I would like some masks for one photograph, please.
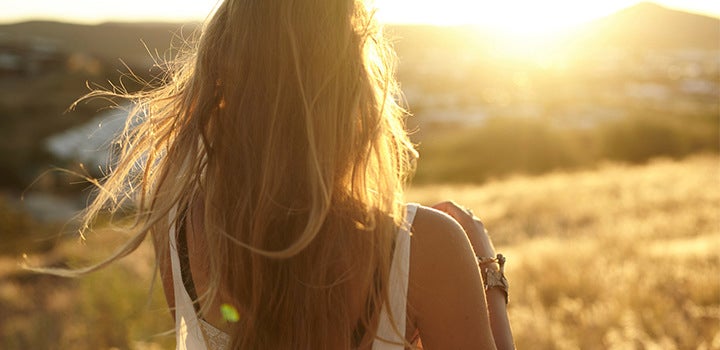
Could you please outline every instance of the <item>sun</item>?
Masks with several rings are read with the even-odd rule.
[[[550,1],[524,1],[516,0],[497,2],[491,5],[487,5],[475,3],[478,15],[477,23],[503,34],[525,36],[545,35],[559,32],[587,22],[606,13],[595,7],[586,5],[593,2],[560,0]]]
[[[574,0],[504,0],[500,1],[472,0],[375,0],[374,3],[378,10],[378,16],[381,21],[391,23],[406,23],[440,25],[475,25],[487,28],[502,34],[530,36],[554,33],[611,13],[633,2],[629,0],[578,1]]]
[[[563,46],[564,37],[582,24],[608,15],[638,1],[632,0],[590,0],[586,1],[570,0],[494,0],[371,0],[371,5],[377,8],[377,17],[382,22],[392,24],[411,24],[453,26],[468,26],[483,34],[483,40],[493,40],[493,54],[514,60],[519,60],[541,67],[563,66],[568,56]],[[488,38],[488,33],[493,35]]]

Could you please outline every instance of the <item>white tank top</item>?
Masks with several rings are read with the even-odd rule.
[[[175,211],[170,214],[170,250],[174,293],[175,297],[175,326],[177,346],[176,350],[224,350],[229,348],[230,336],[219,330],[203,320],[198,318],[191,298],[183,283],[175,231]],[[410,253],[410,231],[418,206],[412,203],[407,205],[404,223],[397,232],[388,286],[389,290],[389,304],[392,314],[398,322],[395,326],[401,335],[405,335]],[[385,304],[381,311],[377,333],[377,337],[373,343],[372,350],[404,350],[404,339],[394,331],[387,308]]]

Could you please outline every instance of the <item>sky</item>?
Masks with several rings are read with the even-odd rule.
[[[378,18],[385,23],[420,23],[442,25],[470,24],[492,28],[507,32],[549,32],[562,29],[598,18],[638,3],[638,0],[493,0],[373,0],[378,10]],[[34,19],[55,20],[86,23],[98,23],[108,21],[195,21],[204,19],[215,7],[219,0],[123,0],[109,1],[87,0],[2,0],[3,5],[0,14],[0,22],[15,22]],[[720,17],[720,0],[658,0],[654,2],[666,7]]]

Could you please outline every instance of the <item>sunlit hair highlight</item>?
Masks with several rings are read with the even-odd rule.
[[[170,64],[165,84],[148,92],[127,96],[135,105],[119,143],[119,160],[86,212],[84,230],[88,230],[95,217],[106,209],[114,212],[130,203],[135,207],[134,237],[107,261],[74,273],[93,271],[133,252],[151,232],[159,255],[167,252],[171,216],[203,205],[201,237],[207,242],[210,283],[208,293],[200,297],[204,313],[216,298],[235,306],[241,315],[232,335],[233,349],[344,349],[367,347],[373,339],[381,306],[388,301],[387,283],[395,234],[404,217],[403,189],[416,155],[403,127],[405,112],[396,102],[401,93],[394,78],[395,56],[363,3],[354,0],[276,1],[225,0],[205,25],[197,44]],[[349,306],[354,295],[363,296],[366,307],[356,311]],[[360,342],[352,341],[359,327],[367,332]]]

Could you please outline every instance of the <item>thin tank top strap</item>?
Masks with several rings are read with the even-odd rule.
[[[390,312],[384,305],[381,311],[377,334],[377,337],[373,343],[372,350],[400,350],[404,349],[404,339],[406,330],[407,308],[407,296],[409,276],[411,236],[411,229],[417,209],[419,205],[414,203],[409,203],[406,207],[406,214],[403,224],[398,230],[395,242],[395,247],[391,267],[388,286]],[[392,315],[392,319],[396,322],[391,321],[389,311]]]
[[[177,232],[176,221],[177,223],[177,210],[173,209],[170,213],[169,218],[170,227],[169,234],[170,253],[175,304],[175,328],[176,334],[177,350],[207,350],[199,320],[197,316],[193,302],[186,289],[183,282],[180,258],[178,253]]]

